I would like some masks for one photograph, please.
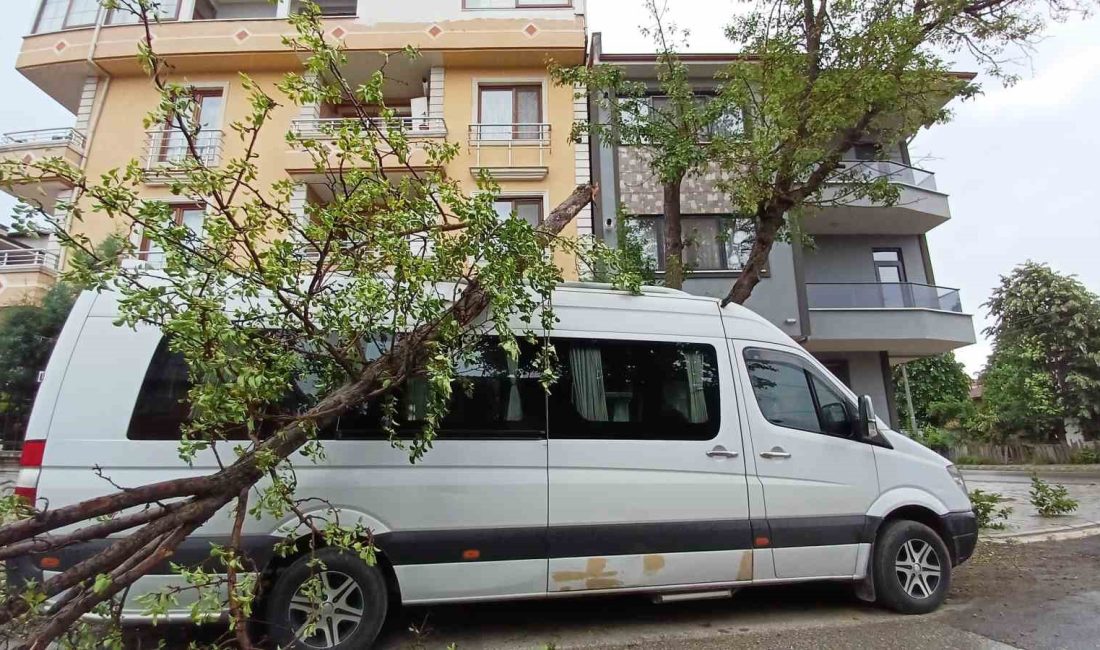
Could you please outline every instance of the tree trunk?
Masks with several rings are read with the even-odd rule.
[[[684,278],[682,225],[681,220],[681,194],[682,176],[674,181],[663,183],[663,208],[665,224],[665,246],[664,263],[665,275],[664,282],[665,286],[675,289],[682,289]]]
[[[762,271],[765,269],[779,229],[783,223],[784,211],[776,206],[761,206],[758,210],[756,223],[757,229],[753,246],[746,264],[727,296],[722,300],[722,306],[732,303],[741,304],[745,303],[760,280]]]

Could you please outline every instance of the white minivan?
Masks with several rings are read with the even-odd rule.
[[[243,546],[263,577],[261,616],[277,641],[312,648],[365,648],[373,642],[390,607],[408,605],[643,592],[664,600],[715,596],[744,586],[823,580],[852,582],[861,596],[905,613],[927,613],[943,603],[954,567],[969,558],[977,541],[977,526],[963,481],[949,461],[876,421],[869,398],[857,398],[791,338],[749,309],[666,289],[648,288],[636,296],[599,285],[570,284],[554,292],[553,307],[560,322],[550,334],[562,375],[548,395],[539,384],[531,347],[512,362],[490,338],[462,370],[463,380],[433,448],[415,465],[385,438],[376,409],[364,407],[325,432],[326,459],[318,464],[298,463],[298,495],[333,503],[342,523],[361,522],[372,531],[379,558],[374,567],[332,549],[321,551],[326,598],[317,626],[305,624],[319,615],[300,590],[311,573],[307,554],[278,558],[272,546],[289,533],[307,536],[295,520],[247,519]],[[114,484],[125,486],[217,471],[214,456],[200,456],[192,468],[181,464],[177,450],[180,423],[187,417],[187,369],[154,327],[118,328],[115,296],[85,292],[78,300],[53,352],[30,420],[18,485],[21,493],[54,509],[115,489],[91,470],[97,465]],[[98,542],[51,552],[48,572],[36,556],[9,563],[11,579],[50,577],[102,548]],[[183,564],[203,562],[212,543],[227,543],[233,521],[220,512],[182,545],[172,560]],[[141,621],[140,594],[178,584],[168,565],[141,579],[128,594],[126,619]],[[415,429],[422,404],[414,385],[399,397],[400,426]],[[187,591],[174,618],[188,619]]]

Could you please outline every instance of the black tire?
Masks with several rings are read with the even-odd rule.
[[[883,606],[903,614],[924,614],[934,611],[943,603],[950,588],[952,563],[947,546],[934,530],[919,522],[899,519],[887,522],[879,533],[874,549],[873,571],[877,602]],[[931,570],[938,565],[938,572]],[[900,568],[908,564],[908,570]]]
[[[378,635],[386,618],[388,605],[386,582],[379,567],[366,565],[357,555],[335,549],[319,549],[313,557],[323,562],[323,566],[310,567],[311,555],[303,556],[277,575],[267,602],[267,618],[271,635],[279,647],[300,650],[360,650],[370,648]],[[306,614],[307,610],[313,609],[312,603],[298,592],[313,576],[319,576],[329,597],[318,614]],[[309,616],[313,616],[316,629],[311,637],[300,639],[295,636]]]

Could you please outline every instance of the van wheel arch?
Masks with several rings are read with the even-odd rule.
[[[294,541],[295,551],[284,557],[274,554],[266,566],[261,572],[261,578],[260,583],[265,586],[260,595],[262,600],[267,586],[272,583],[280,571],[284,570],[301,557],[309,553],[311,549],[318,550],[329,546],[312,534],[306,534]],[[386,555],[385,551],[376,545],[375,550],[376,565],[382,573],[385,580],[390,605],[395,607],[400,606],[402,602],[399,584],[393,564]]]
[[[906,505],[893,510],[881,520],[875,532],[876,543],[886,523],[896,520],[906,520],[915,521],[931,528],[946,543],[947,537],[942,518],[929,508],[918,505]],[[954,553],[949,544],[949,552]]]

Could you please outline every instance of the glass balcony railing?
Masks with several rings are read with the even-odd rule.
[[[897,183],[932,191],[937,191],[934,173],[899,162],[887,160],[847,160],[841,162],[841,169],[834,178],[834,182],[844,182],[848,180],[872,180],[884,177],[891,183]]]
[[[926,309],[963,313],[959,290],[955,289],[915,283],[806,283],[808,308],[819,309]]]

